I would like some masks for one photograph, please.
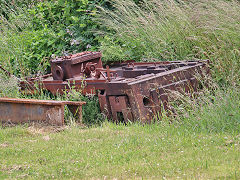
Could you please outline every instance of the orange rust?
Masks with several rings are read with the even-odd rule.
[[[52,125],[60,126],[64,125],[64,106],[66,105],[71,108],[71,113],[79,115],[77,116],[78,122],[82,120],[81,114],[82,110],[82,105],[86,104],[84,102],[62,101],[43,100],[27,99],[5,98],[0,98],[0,122],[3,123],[18,123],[37,122],[41,122],[46,123]]]

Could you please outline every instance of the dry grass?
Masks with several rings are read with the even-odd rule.
[[[69,128],[69,126],[57,127],[44,125],[42,124],[32,124],[34,125],[30,125],[27,129],[28,132],[33,135],[46,135],[50,133],[55,133],[63,131]]]

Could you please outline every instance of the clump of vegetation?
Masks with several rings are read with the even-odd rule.
[[[172,113],[170,117],[163,117],[163,122],[167,122],[171,121],[173,126],[187,132],[202,133],[221,133],[238,134],[240,127],[240,93],[239,89],[234,88],[230,88],[223,90],[219,88],[213,91],[206,89],[202,91],[198,92],[191,97],[177,93],[175,93],[175,101],[170,104],[174,107],[174,113]]]
[[[105,32],[105,36],[102,41],[101,49],[103,53],[105,61],[114,59],[121,60],[132,59],[144,61],[177,60],[204,59],[209,59],[213,69],[213,74],[218,82],[227,83],[234,85],[239,84],[240,76],[240,20],[239,11],[240,13],[240,3],[235,0],[228,1],[222,0],[215,0],[211,1],[205,0],[198,1],[166,0],[161,1],[157,0],[145,0],[139,5],[135,4],[133,0],[113,0],[114,10],[100,8],[101,15],[99,21],[113,31]]]
[[[14,97],[14,98],[19,96],[19,92],[18,79],[16,77],[12,76],[10,77],[0,73],[0,97]]]
[[[26,13],[27,3],[21,3],[18,1],[14,3],[14,1],[10,2],[6,0],[1,0],[0,21],[0,64],[13,74],[20,76],[22,75],[26,75],[27,68],[27,63],[24,58],[24,50],[26,46],[28,37],[30,38],[25,31],[22,31],[29,26],[29,22]]]

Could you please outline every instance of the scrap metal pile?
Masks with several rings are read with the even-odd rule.
[[[108,118],[112,118],[115,122],[140,121],[145,123],[152,121],[152,119],[161,113],[162,108],[168,109],[169,93],[176,91],[181,92],[183,91],[188,93],[197,91],[198,85],[196,74],[202,74],[203,71],[207,71],[207,66],[208,61],[189,61],[139,62],[129,61],[121,63],[114,63],[111,67],[107,66],[104,68],[102,64],[100,52],[84,52],[64,57],[59,57],[51,61],[51,74],[40,77],[30,79],[21,82],[21,86],[22,90],[33,92],[35,88],[34,84],[38,83],[39,87],[51,92],[53,94],[61,93],[66,90],[73,88],[78,89],[82,89],[83,94],[87,94],[90,93],[98,96],[101,110]]]

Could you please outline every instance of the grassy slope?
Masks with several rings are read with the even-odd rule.
[[[40,133],[39,129],[17,127],[2,129],[0,132],[0,178],[17,178],[21,177],[30,178],[81,178],[118,178],[122,179],[131,178],[174,178],[178,177],[183,178],[195,178],[199,179],[214,178],[218,179],[224,177],[236,179],[240,177],[240,138],[237,134],[223,133],[192,133],[187,131],[183,131],[172,126],[165,127],[156,125],[148,125],[144,126],[138,125],[124,126],[107,123],[102,127],[83,129],[76,127],[69,128],[57,133],[50,132]]]

